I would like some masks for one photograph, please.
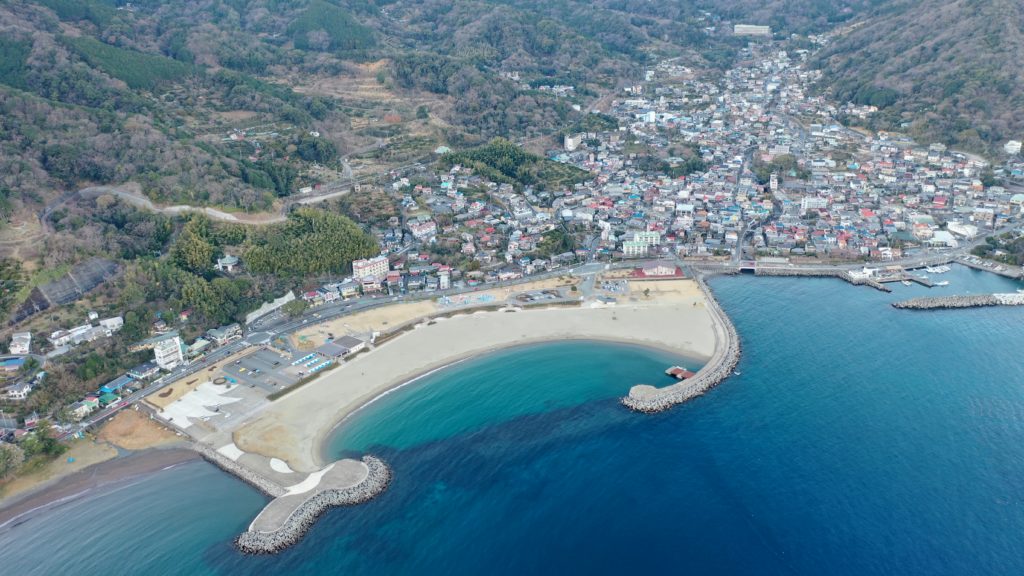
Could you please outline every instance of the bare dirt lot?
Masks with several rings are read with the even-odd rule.
[[[175,433],[158,422],[149,418],[147,414],[140,411],[126,409],[119,413],[101,428],[98,438],[123,449],[132,450],[139,450],[181,442],[182,438]]]

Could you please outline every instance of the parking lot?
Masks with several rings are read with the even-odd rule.
[[[561,293],[557,290],[545,290],[543,291],[533,291],[517,295],[516,300],[522,303],[531,303],[545,301],[555,300],[563,297]]]
[[[252,388],[259,388],[268,393],[275,392],[292,385],[303,376],[299,373],[302,369],[292,366],[293,358],[268,348],[258,348],[253,352],[225,366],[220,373],[214,374],[214,378],[223,377],[229,382]]]

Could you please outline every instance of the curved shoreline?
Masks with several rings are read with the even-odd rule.
[[[332,429],[327,432],[319,443],[322,461],[329,461],[334,457],[327,453],[341,427],[362,411],[378,401],[399,390],[415,384],[423,379],[468,361],[484,358],[495,353],[537,346],[548,343],[567,341],[583,343],[589,342],[657,350],[677,356],[686,361],[709,362],[710,358],[660,345],[653,343],[585,337],[571,337],[560,339],[546,339],[527,342],[517,342],[479,352],[471,353],[437,367],[429,368],[423,372],[410,378],[405,379],[374,396],[347,413]]]
[[[726,313],[721,308],[710,289],[702,278],[698,278],[697,282],[705,294],[716,330],[716,339],[715,353],[710,361],[694,376],[686,381],[659,389],[649,385],[638,385],[631,388],[628,395],[621,399],[622,404],[632,410],[644,413],[655,413],[667,410],[704,393],[725,380],[734,370],[740,358],[740,340],[734,326]],[[719,335],[723,338],[717,341]]]
[[[713,358],[715,351],[714,323],[705,294],[691,285],[684,296],[670,302],[654,301],[609,307],[563,307],[512,312],[483,312],[461,315],[417,327],[356,358],[297,391],[279,398],[264,412],[235,431],[234,442],[242,450],[285,460],[293,470],[309,472],[322,468],[330,438],[346,418],[385,393],[459,361],[486,353],[518,346],[562,340],[607,341],[659,349],[693,359]]]
[[[353,415],[377,400],[397,390],[450,367],[490,354],[522,347],[535,346],[557,341],[600,342],[613,344],[637,346],[660,350],[689,359],[699,358],[702,356],[690,351],[682,351],[653,342],[623,338],[617,339],[582,336],[566,334],[555,337],[520,340],[492,347],[465,352],[457,357],[440,361],[436,364],[425,367],[421,373],[397,380],[373,396],[357,403],[356,407],[346,412],[337,423],[325,432],[319,433],[314,443],[319,466],[332,459],[326,452],[331,445],[330,441],[339,427]]]

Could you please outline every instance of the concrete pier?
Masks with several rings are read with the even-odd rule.
[[[865,285],[884,292],[891,292],[891,289],[872,279],[852,276],[847,270],[841,269],[828,269],[786,268],[774,268],[758,267],[754,273],[759,276],[815,277],[830,278],[837,278],[854,285]]]
[[[696,278],[698,283],[706,297],[707,304],[714,320],[716,343],[715,351],[709,362],[691,378],[677,384],[661,388],[643,384],[634,386],[630,390],[628,395],[621,400],[622,405],[639,412],[652,413],[663,411],[702,394],[717,385],[732,373],[740,357],[740,343],[738,335],[731,321],[718,304],[711,291],[702,278]]]
[[[950,309],[995,306],[1017,306],[1024,305],[1024,294],[1014,293],[1005,293],[1001,294],[987,294],[921,298],[911,299],[892,303],[893,308],[918,310],[939,309]]]

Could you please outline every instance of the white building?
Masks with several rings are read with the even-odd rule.
[[[564,149],[569,152],[573,152],[579,147],[583,140],[583,134],[566,134],[564,137]]]
[[[736,24],[734,27],[734,34],[740,36],[765,36],[770,37],[772,34],[770,26],[743,24]]]
[[[378,282],[385,279],[389,270],[389,264],[387,256],[379,256],[368,259],[356,260],[352,262],[353,277],[360,280],[367,278],[372,278]]]
[[[99,320],[99,325],[111,334],[119,330],[123,327],[124,322],[122,316],[117,316]]]
[[[646,257],[649,253],[649,247],[648,243],[629,240],[623,242],[623,255],[628,258],[633,257]]]
[[[1004,146],[1004,151],[1008,154],[1012,155],[1019,154],[1022,149],[1022,142],[1015,140],[1009,140]]]
[[[12,334],[11,342],[9,348],[11,354],[18,355],[25,355],[30,353],[31,345],[31,332],[20,332]]]
[[[18,383],[6,388],[5,395],[9,400],[16,401],[21,401],[26,399],[32,390],[32,385],[29,383]]]
[[[638,231],[633,234],[632,241],[647,246],[655,246],[660,244],[661,239],[660,232],[654,231]]]
[[[801,198],[801,214],[805,213],[809,210],[814,209],[824,209],[828,207],[828,198],[812,197],[808,197]]]
[[[418,222],[409,224],[409,229],[415,238],[419,240],[427,240],[437,235],[437,227],[435,222],[431,220],[424,222]]]
[[[154,347],[154,360],[164,370],[171,370],[184,362],[185,356],[181,338],[177,335],[157,342]]]

